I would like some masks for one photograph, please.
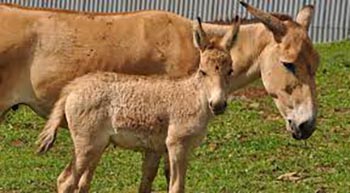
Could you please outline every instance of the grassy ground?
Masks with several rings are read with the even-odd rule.
[[[317,45],[322,58],[322,64],[319,69],[317,76],[319,103],[320,110],[318,122],[318,129],[312,138],[305,143],[296,141],[285,131],[283,122],[269,97],[265,97],[257,83],[242,95],[230,103],[228,111],[222,116],[217,117],[210,125],[208,138],[193,154],[188,172],[186,188],[188,192],[203,193],[260,192],[349,192],[350,188],[350,57],[350,41],[340,43]],[[34,143],[39,132],[45,122],[23,106],[18,112],[9,114],[6,123],[0,126],[0,192],[54,192],[56,178],[70,158],[72,149],[71,142],[67,131],[61,130],[54,148],[44,156],[36,156],[34,152],[36,148]],[[98,167],[92,187],[92,192],[136,192],[140,178],[141,154],[124,150],[109,148]],[[161,169],[153,187],[156,191],[165,192],[165,183]],[[297,171],[295,179],[278,180],[279,175]]]

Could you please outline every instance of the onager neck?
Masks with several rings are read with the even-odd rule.
[[[262,53],[269,43],[274,41],[272,34],[268,31],[262,23],[255,23],[253,24],[241,25],[237,40],[237,41],[231,50],[231,55],[233,62],[233,67],[235,74],[234,78],[232,79],[231,88],[230,87],[231,92],[239,89],[252,82],[260,77],[260,65],[261,57]],[[216,35],[223,35],[230,29],[230,25],[204,24],[204,29],[208,31],[208,34],[212,33]]]

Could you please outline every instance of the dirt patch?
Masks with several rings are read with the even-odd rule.
[[[324,173],[333,173],[337,172],[335,168],[335,164],[317,164],[315,167],[317,172]]]
[[[349,113],[350,112],[350,108],[335,108],[332,110],[336,113]]]
[[[237,91],[230,95],[230,98],[240,98],[251,99],[255,99],[263,97],[266,97],[268,95],[264,88],[260,87],[252,87],[248,88],[242,89],[238,91]]]
[[[24,146],[24,142],[18,139],[16,140],[11,141],[11,145],[14,147],[20,147]]]

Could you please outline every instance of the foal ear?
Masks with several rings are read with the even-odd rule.
[[[197,22],[194,23],[193,28],[193,39],[195,47],[199,48],[202,52],[209,44],[209,41],[207,36],[202,27],[202,25],[200,17],[197,17]]]
[[[314,11],[314,6],[312,5],[307,5],[301,9],[297,15],[296,20],[297,23],[299,24],[307,31],[311,22]]]
[[[221,46],[228,51],[230,51],[236,41],[238,34],[240,26],[240,20],[239,16],[236,16],[234,21],[233,22],[231,29],[225,34],[221,42]]]

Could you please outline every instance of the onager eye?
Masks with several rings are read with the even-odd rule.
[[[284,66],[286,69],[294,74],[296,73],[296,69],[294,64],[293,63],[283,62],[282,62]]]
[[[227,75],[230,76],[232,76],[234,71],[232,70],[234,69],[230,69]]]
[[[208,74],[202,70],[199,70],[199,71],[202,76],[206,76]]]

